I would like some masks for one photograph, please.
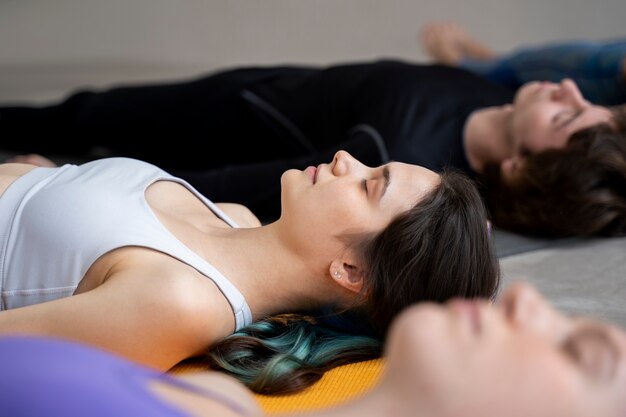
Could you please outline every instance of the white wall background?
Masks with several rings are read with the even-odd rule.
[[[419,28],[426,22],[434,20],[455,20],[497,50],[504,51],[521,45],[571,38],[599,39],[626,35],[626,0],[278,0],[0,0],[0,101],[31,100],[46,100],[58,97],[79,86],[107,86],[113,83],[168,79],[201,73],[215,68],[244,64],[287,63],[309,63],[318,64],[384,57],[396,57],[420,61],[426,59],[416,40]]]

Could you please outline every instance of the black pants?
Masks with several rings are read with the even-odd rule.
[[[231,163],[257,162],[292,156],[302,156],[302,151],[276,132],[274,127],[255,112],[255,108],[241,97],[247,87],[268,81],[279,74],[279,69],[264,69],[246,68],[221,72],[202,77],[169,84],[150,84],[134,86],[124,86],[103,91],[79,91],[58,104],[36,107],[0,107],[0,134],[3,148],[24,152],[84,155],[94,148],[107,148],[112,154],[144,159],[165,168],[205,169]],[[208,147],[209,151],[199,151]]]
[[[290,69],[278,68],[259,69],[245,68],[218,73],[177,83],[119,87],[104,91],[79,91],[56,105],[0,108],[0,147],[16,152],[65,155],[90,160],[94,149],[106,149],[107,155],[132,157],[153,163],[187,180],[213,201],[225,201],[245,204],[263,220],[269,221],[278,217],[280,206],[280,177],[287,168],[299,168],[330,161],[336,150],[345,149],[367,164],[375,166],[386,161],[384,146],[367,132],[359,131],[323,148],[305,147],[243,98],[241,93],[248,87],[284,75]]]

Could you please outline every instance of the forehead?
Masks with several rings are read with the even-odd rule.
[[[400,187],[409,187],[422,194],[429,191],[440,182],[440,175],[429,169],[418,165],[403,163],[395,161],[387,164],[392,181],[396,183]]]
[[[532,152],[539,152],[549,148],[561,148],[565,146],[572,134],[592,126],[602,123],[610,123],[612,119],[612,113],[606,108],[601,106],[591,105],[585,109],[568,125],[564,128],[557,128],[550,125],[549,121],[558,114],[558,111],[550,112],[537,106],[535,114],[539,115],[530,119],[525,118],[516,128],[515,133],[519,143]]]
[[[394,161],[387,164],[382,168],[388,170],[389,186],[384,198],[381,201],[383,207],[404,210],[408,209],[421,200],[426,195],[433,190],[440,181],[440,176],[434,172],[426,168],[417,165],[397,162]]]

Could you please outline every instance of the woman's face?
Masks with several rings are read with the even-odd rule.
[[[553,148],[561,148],[565,146],[570,136],[578,131],[597,124],[611,121],[611,113],[607,108],[593,104],[584,99],[576,84],[572,80],[564,79],[561,83],[543,82],[533,82],[527,83],[518,90],[511,111],[510,138],[512,142],[512,157],[504,160],[501,165],[501,170],[505,178],[513,175],[523,162],[524,157]]]
[[[475,417],[508,416],[558,417],[595,416],[626,416],[626,332],[607,324],[577,317],[567,317],[553,309],[539,293],[527,284],[520,283],[509,287],[495,307],[486,302],[454,300],[442,306],[431,304],[418,305],[404,313],[393,328],[389,344],[389,375],[395,374],[409,398],[416,398],[416,404],[427,408],[439,417],[458,416]]]
[[[433,172],[419,166],[395,162],[374,168],[367,167],[343,150],[336,153],[331,163],[308,168],[303,171],[291,170],[284,173],[281,179],[282,187],[282,205],[281,222],[286,223],[293,238],[308,245],[316,245],[322,249],[332,248],[332,238],[349,233],[357,233],[377,231],[386,227],[395,216],[413,206],[439,183],[439,176]]]

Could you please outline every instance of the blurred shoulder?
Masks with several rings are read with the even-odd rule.
[[[1,196],[4,192],[15,180],[29,172],[36,167],[35,165],[19,163],[4,163],[0,165],[0,194]]]

